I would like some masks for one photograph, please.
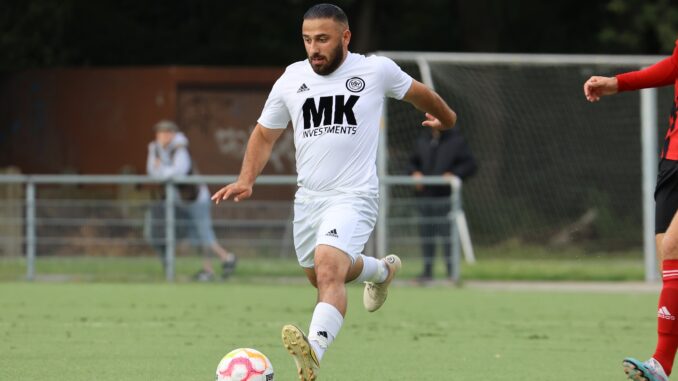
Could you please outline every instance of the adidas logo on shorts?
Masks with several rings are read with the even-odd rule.
[[[338,238],[338,234],[336,229],[333,229],[329,231],[326,235],[326,236],[335,237],[333,238]]]

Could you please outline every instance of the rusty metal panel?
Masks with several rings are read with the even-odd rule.
[[[268,90],[252,90],[221,88],[181,88],[178,94],[178,123],[189,139],[192,155],[202,174],[238,174],[248,139],[268,95]],[[292,128],[288,128],[277,142],[264,173],[287,175],[295,173],[295,164]]]
[[[152,126],[160,119],[176,119],[180,116],[187,121],[186,129],[195,146],[201,147],[198,162],[207,174],[235,174],[239,165],[233,165],[235,150],[223,146],[238,143],[228,138],[229,130],[245,130],[255,122],[268,90],[283,70],[276,68],[254,68],[151,67],[145,68],[49,69],[24,71],[5,75],[0,82],[0,167],[12,165],[19,167],[23,173],[58,173],[71,172],[84,174],[145,173],[146,144],[153,138]],[[185,88],[186,111],[182,111],[176,101]],[[205,123],[205,117],[215,118],[215,122]],[[202,104],[204,99],[208,103],[207,115]],[[285,174],[291,168],[286,161]],[[205,97],[209,93],[215,97]]]

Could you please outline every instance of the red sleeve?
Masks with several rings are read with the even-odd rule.
[[[620,92],[645,88],[658,87],[674,84],[678,78],[678,40],[676,43],[677,47],[675,48],[672,56],[660,61],[653,65],[641,70],[620,74],[616,76],[618,83],[618,91]]]

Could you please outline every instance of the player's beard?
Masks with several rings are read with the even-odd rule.
[[[321,56],[318,54],[314,54],[308,58],[312,68],[316,74],[323,75],[323,76],[328,75],[334,72],[340,65],[343,61],[344,57],[343,47],[340,41],[333,51],[332,57],[325,56],[326,61],[323,65],[317,66],[313,65],[312,58]]]

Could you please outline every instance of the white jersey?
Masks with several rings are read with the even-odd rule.
[[[385,96],[402,99],[411,86],[412,78],[404,72],[391,60],[385,57],[373,56],[368,57],[350,52],[344,62],[332,73],[325,76],[316,74],[307,60],[297,62],[289,66],[273,87],[266,102],[258,123],[267,128],[283,129],[292,121],[296,151],[296,162],[299,186],[310,191],[321,192],[332,190],[341,192],[378,195],[378,181],[376,173],[376,156],[380,122]]]

